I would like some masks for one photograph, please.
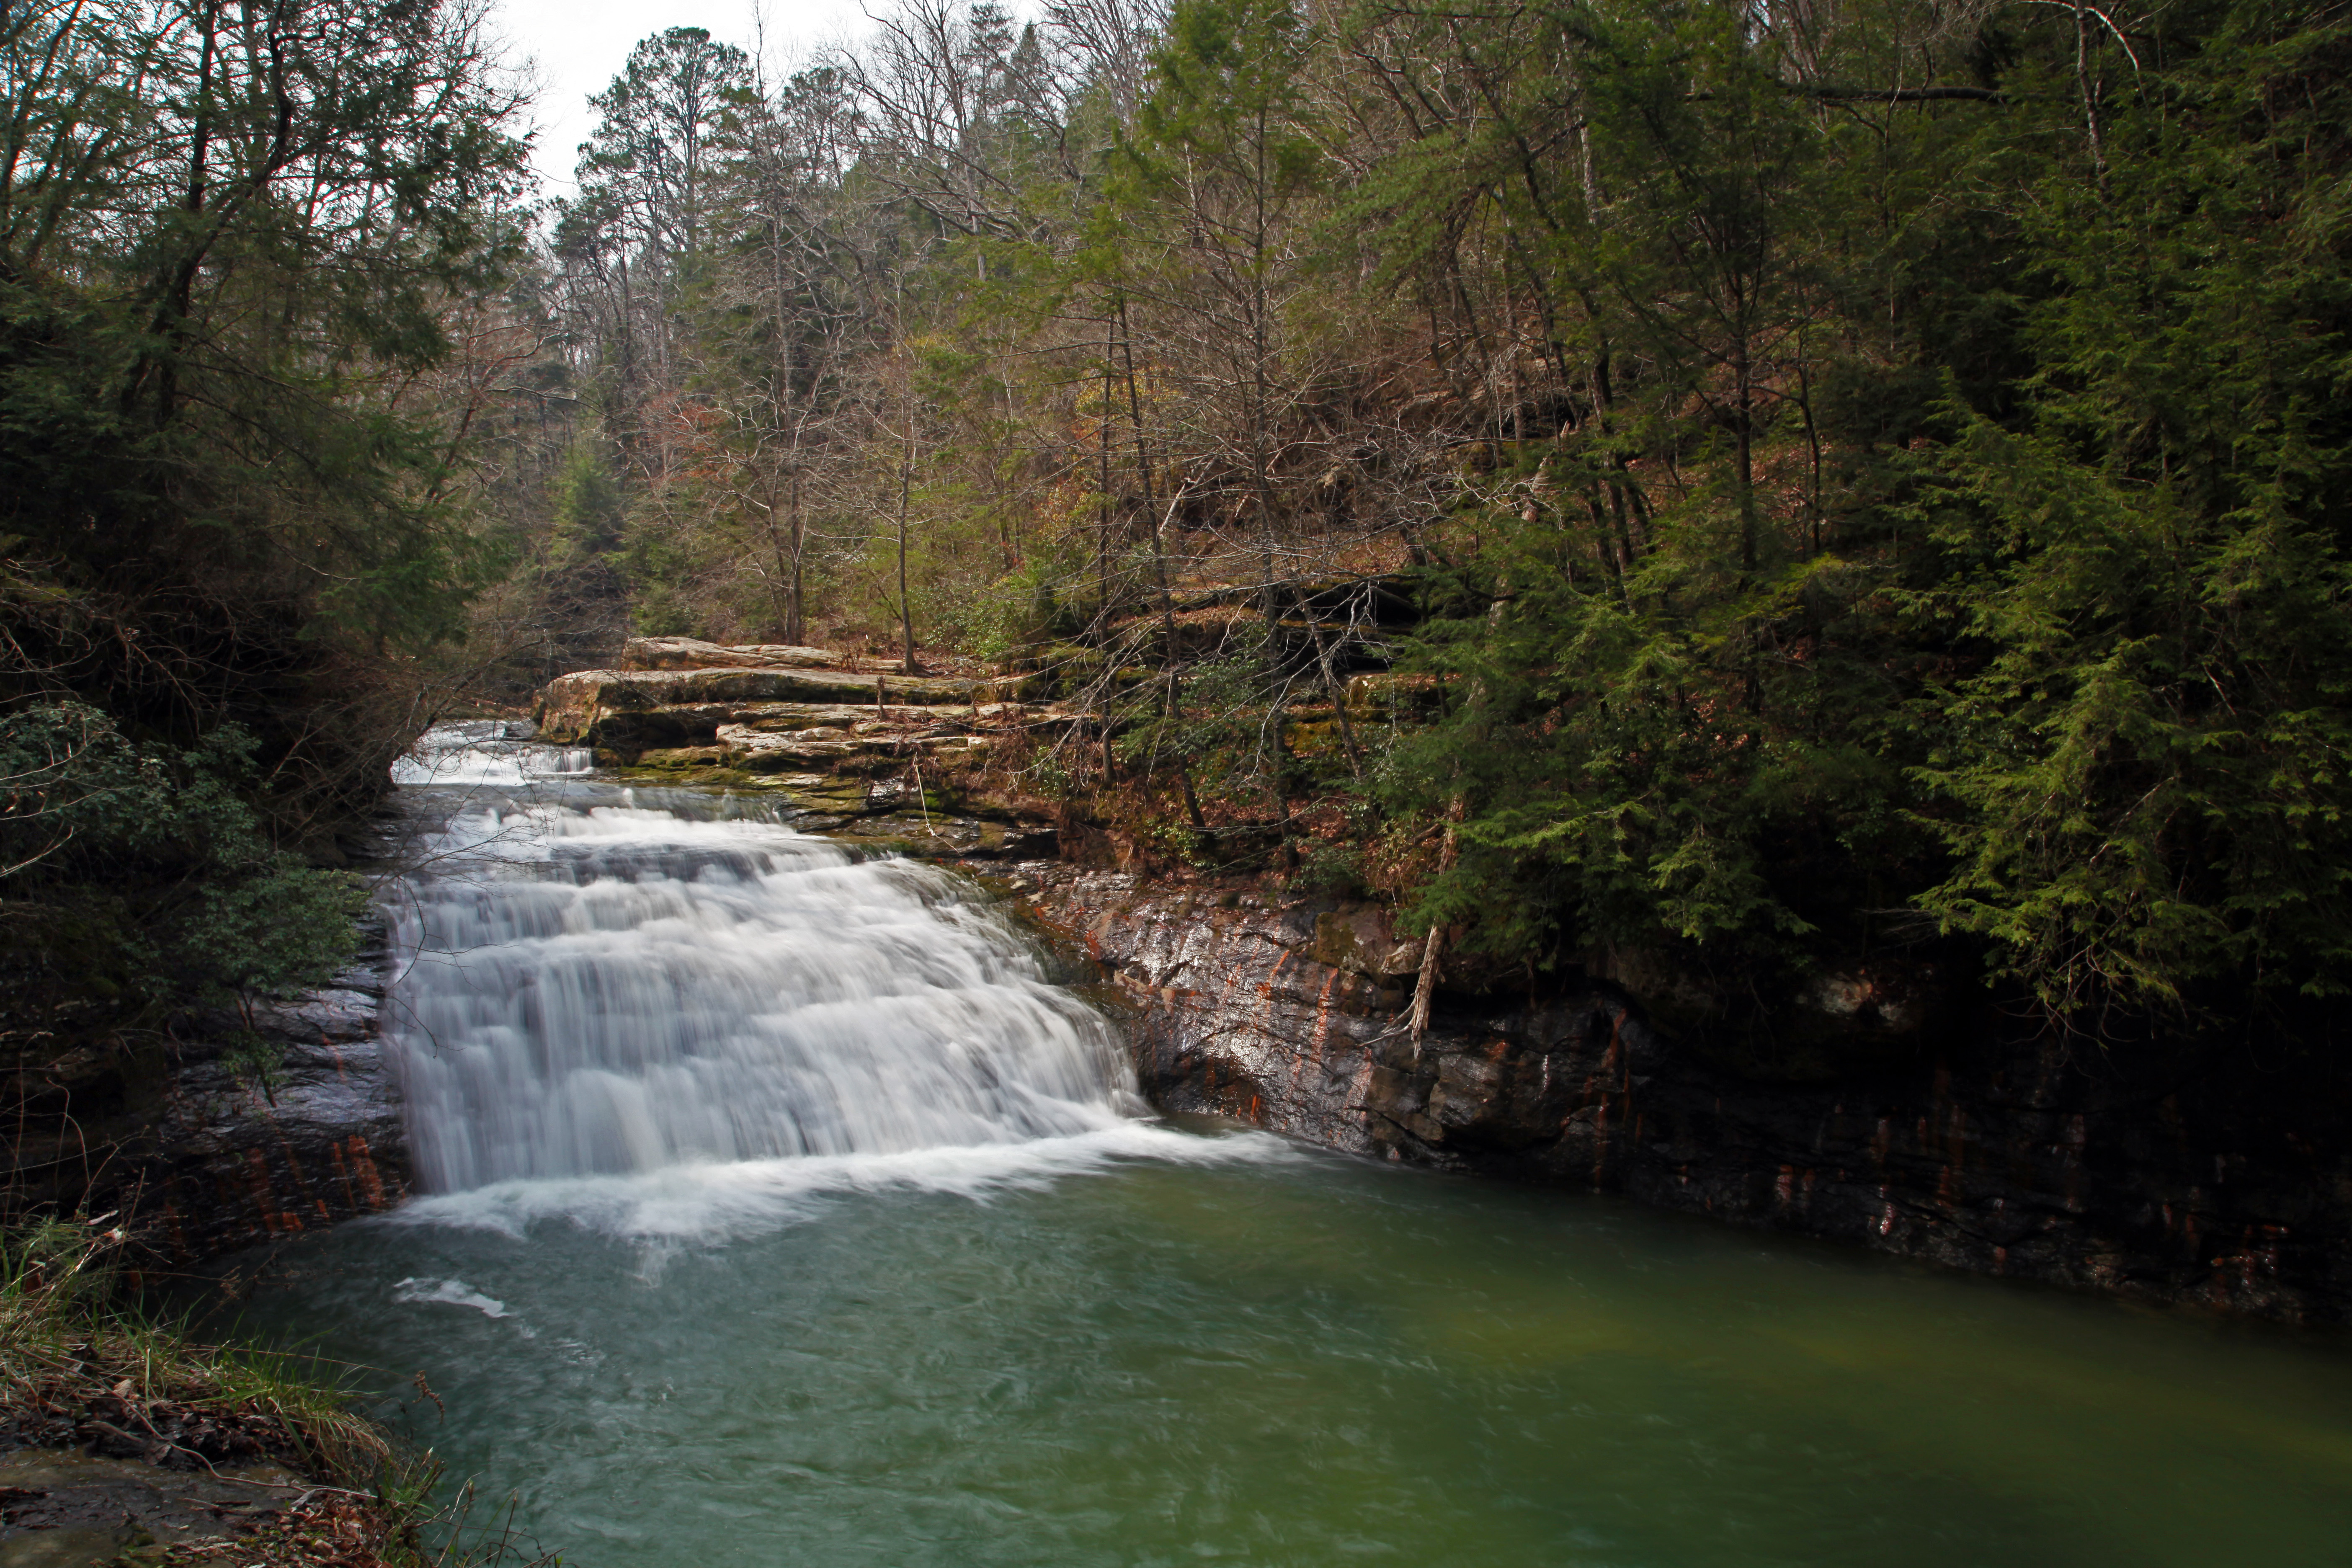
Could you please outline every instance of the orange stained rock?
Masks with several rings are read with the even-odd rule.
[[[367,1200],[366,1207],[372,1211],[382,1210],[387,1206],[383,1184],[363,1138],[355,1133],[346,1143],[353,1169]]]
[[[279,1138],[280,1147],[298,1190],[303,1198],[313,1207],[323,1224],[332,1224],[332,1215],[328,1206],[311,1188],[295,1152],[281,1131]]]
[[[338,1178],[345,1194],[347,1204],[353,1212],[360,1212],[362,1206],[349,1164],[341,1143],[330,1144],[330,1153]]]

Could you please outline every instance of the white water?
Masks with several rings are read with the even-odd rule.
[[[1031,949],[951,873],[907,860],[859,862],[842,847],[773,822],[696,820],[629,803],[572,800],[499,799],[496,806],[461,811],[425,844],[425,872],[407,880],[395,910],[389,1031],[401,1051],[414,1158],[426,1197],[407,1210],[410,1219],[520,1232],[533,1220],[560,1215],[615,1234],[680,1238],[740,1234],[800,1217],[824,1194],[901,1184],[979,1195],[1130,1158],[1263,1159],[1279,1149],[1269,1139],[1200,1140],[1133,1121],[1143,1110],[1108,1023],[1045,975]],[[438,777],[490,772],[465,745],[442,744]]]
[[[521,785],[538,778],[585,773],[593,767],[593,751],[583,748],[558,748],[534,743],[530,724],[504,721],[467,721],[439,726],[426,732],[392,767],[393,781],[403,785]]]

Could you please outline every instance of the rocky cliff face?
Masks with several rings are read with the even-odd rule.
[[[2127,1061],[2055,1044],[2000,1044],[1997,1029],[1955,1029],[1901,1066],[1815,1083],[1761,1082],[1728,1072],[1650,1021],[1623,990],[1600,981],[1533,1006],[1503,999],[1445,998],[1418,1049],[1402,1026],[1417,947],[1396,942],[1377,910],[1153,886],[1129,876],[1042,863],[1020,867],[1017,886],[1038,920],[1087,949],[1130,1007],[1137,1067],[1148,1096],[1168,1110],[1219,1113],[1352,1153],[1613,1191],[1669,1208],[1832,1238],[1996,1275],[2103,1289],[2309,1323],[2352,1319],[2352,1156],[2338,1121],[2296,1096],[2290,1076],[2191,1070],[2152,1048]]]
[[[337,986],[256,1016],[266,1068],[229,1052],[226,1026],[180,1041],[161,1104],[137,1117],[138,1129],[103,1162],[89,1202],[90,1212],[117,1207],[129,1217],[143,1250],[162,1264],[184,1265],[394,1206],[407,1196],[406,1148],[395,1069],[377,1032],[382,979],[372,964],[345,973]]]

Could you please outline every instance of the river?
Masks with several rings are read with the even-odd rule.
[[[972,883],[926,865],[856,859],[760,801],[614,789],[562,754],[483,737],[450,732],[409,772],[422,868],[397,890],[391,1026],[404,1053],[421,1184],[433,1195],[274,1254],[241,1307],[245,1329],[362,1364],[388,1415],[577,1565],[1318,1564],[1836,1565],[2341,1563],[2352,1559],[2352,1356],[2344,1342],[1965,1277],[1572,1194],[1520,1190],[1333,1156],[1241,1129],[1159,1122],[1135,1099],[1111,1030]]]

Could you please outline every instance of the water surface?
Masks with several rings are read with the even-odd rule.
[[[1583,1196],[1529,1193],[1287,1150],[1249,1134],[1221,1166],[1136,1157],[981,1200],[915,1185],[782,1196],[752,1177],[731,1205],[725,1172],[686,1198],[727,1240],[628,1241],[557,1218],[509,1234],[438,1223],[368,1223],[291,1251],[250,1306],[255,1321],[402,1377],[422,1369],[450,1406],[416,1427],[460,1470],[522,1494],[524,1519],[577,1564],[1279,1563],[1842,1564],[2343,1563],[2352,1541],[2352,1369],[2336,1347],[1754,1237]]]

